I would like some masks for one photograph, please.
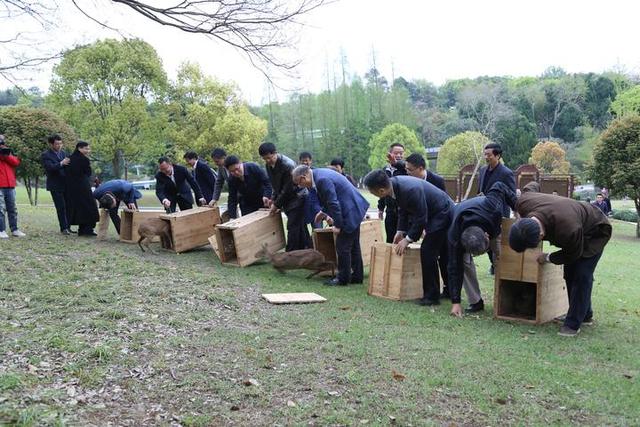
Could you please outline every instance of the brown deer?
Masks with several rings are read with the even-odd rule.
[[[170,233],[170,227],[169,222],[158,218],[148,218],[139,225],[138,230],[139,237],[138,244],[144,253],[143,243],[153,254],[157,253],[149,246],[154,236],[160,236],[162,248],[172,248],[172,241]]]
[[[296,250],[288,252],[282,252],[276,253],[269,251],[267,243],[264,243],[259,251],[255,255],[256,258],[265,258],[269,260],[277,271],[284,274],[286,270],[303,269],[312,270],[313,272],[305,278],[308,279],[324,271],[331,270],[333,275],[335,271],[334,263],[330,261],[326,261],[324,255],[316,250],[310,249]]]

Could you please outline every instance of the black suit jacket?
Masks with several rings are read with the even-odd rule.
[[[237,218],[237,205],[239,204],[243,216],[256,211],[263,207],[263,197],[270,198],[272,195],[272,188],[268,177],[266,171],[255,163],[251,162],[243,162],[244,172],[244,180],[229,175],[228,188],[229,186],[228,211],[231,218]]]
[[[193,177],[191,173],[183,166],[173,164],[175,184],[170,177],[159,171],[155,176],[156,182],[156,194],[161,203],[165,198],[175,204],[179,197],[193,204],[194,203],[191,190],[195,193],[196,199],[203,198],[202,193],[198,184]]]
[[[60,165],[60,162],[67,156],[65,152],[61,150],[58,154],[50,149],[41,154],[41,163],[45,171],[47,179],[46,180],[46,189],[49,191],[65,191],[66,189],[65,166]]]
[[[496,182],[503,182],[514,194],[516,191],[515,178],[513,172],[503,164],[499,163],[493,171],[488,174],[488,166],[485,166],[480,169],[479,176],[479,192],[486,194]],[[502,217],[508,218],[510,215],[509,207],[505,204],[502,208]]]
[[[398,230],[407,232],[408,237],[414,241],[419,240],[422,236],[422,231],[426,229],[427,234],[449,228],[453,211],[454,203],[447,193],[439,189],[425,180],[407,176],[398,176],[391,178],[393,188],[398,209]]]
[[[445,180],[441,176],[430,171],[426,171],[427,175],[426,176],[426,181],[432,184],[441,190],[445,192],[446,192],[445,184]]]
[[[216,182],[216,175],[210,167],[207,162],[199,158],[196,164],[196,168],[192,172],[199,186],[203,196],[208,204],[212,200],[215,186]]]

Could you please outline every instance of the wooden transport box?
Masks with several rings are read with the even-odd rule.
[[[121,219],[120,233],[119,240],[128,243],[137,243],[139,236],[137,231],[140,224],[145,220],[149,218],[159,218],[160,216],[165,214],[165,212],[160,210],[142,210],[134,211],[127,209],[122,210],[120,215]],[[159,237],[154,237],[153,241],[156,242],[160,241]]]
[[[199,207],[170,214],[163,214],[158,217],[170,223],[172,243],[172,247],[166,248],[174,251],[178,253],[184,252],[207,244],[209,236],[215,234],[215,226],[221,222],[220,217],[219,208]]]
[[[366,220],[361,223],[360,230],[360,243],[364,267],[370,265],[371,259],[371,248],[374,244],[384,242],[382,231],[382,220]],[[327,261],[333,261],[337,267],[337,260],[335,240],[337,236],[330,227],[325,229],[314,229],[312,237],[313,241],[314,249],[322,253]]]
[[[394,245],[385,243],[375,243],[371,249],[371,262],[368,294],[374,296],[395,300],[410,300],[422,298],[423,294],[420,254],[420,245],[415,243],[409,245],[403,256],[396,255],[393,249]]]
[[[219,225],[215,229],[215,237],[211,236],[209,242],[223,264],[244,267],[252,264],[259,260],[255,255],[266,242],[270,251],[277,251],[285,247],[286,243],[282,219],[282,214],[271,215],[266,208],[252,213]]]
[[[536,249],[528,249],[522,253],[515,252],[508,245],[509,230],[514,221],[513,219],[503,219],[502,227],[501,254],[495,273],[494,304],[494,317],[505,320],[512,320],[534,324],[546,323],[567,312],[568,308],[568,300],[565,283],[563,277],[563,266],[548,263],[541,265],[537,263],[537,257],[542,251],[542,243]]]

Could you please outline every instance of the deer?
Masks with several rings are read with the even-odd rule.
[[[141,223],[138,228],[139,239],[138,244],[143,252],[146,252],[142,244],[154,254],[158,254],[149,246],[154,236],[160,236],[162,247],[168,248],[172,248],[172,241],[170,233],[170,227],[169,222],[158,218],[148,218]]]
[[[263,243],[262,247],[255,255],[256,258],[265,258],[271,262],[274,268],[279,272],[284,274],[286,270],[305,269],[314,271],[305,278],[308,279],[324,271],[331,270],[333,275],[335,271],[335,264],[331,261],[326,261],[325,256],[318,251],[311,249],[296,250],[288,252],[282,252],[276,253],[268,250],[268,243]]]

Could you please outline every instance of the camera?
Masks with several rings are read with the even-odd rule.
[[[12,154],[12,150],[8,148],[4,147],[0,148],[0,155],[10,155]]]

